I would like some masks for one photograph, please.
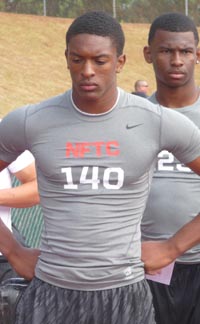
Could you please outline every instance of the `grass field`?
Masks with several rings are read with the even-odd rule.
[[[2,117],[8,112],[15,108],[29,103],[33,103],[61,93],[71,87],[70,77],[67,69],[64,55],[65,47],[65,34],[68,27],[72,20],[68,19],[26,15],[20,15],[0,13],[0,60],[1,64],[0,79],[0,117]],[[149,25],[143,24],[122,24],[126,37],[126,41],[125,52],[127,56],[127,62],[122,72],[118,76],[118,85],[131,93],[135,79],[146,79],[150,86],[149,93],[155,91],[155,81],[152,66],[147,64],[144,60],[143,55],[143,47],[146,45]],[[198,84],[200,84],[200,67],[197,65],[196,74],[196,79]]]

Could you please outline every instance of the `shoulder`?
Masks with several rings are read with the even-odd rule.
[[[35,115],[38,118],[42,118],[47,116],[46,113],[46,109],[57,108],[62,107],[66,107],[67,102],[70,102],[70,91],[67,91],[66,93],[47,99],[38,103],[33,104],[29,104],[25,106],[17,108],[6,115],[2,120],[1,125],[2,130],[4,126],[4,125],[9,127],[13,125],[14,129],[16,127],[23,127],[23,126],[26,122],[27,118],[29,119],[30,117]]]
[[[129,111],[133,113],[133,114],[138,112],[139,111],[140,113],[151,114],[159,116],[161,116],[161,108],[159,104],[155,104],[148,100],[148,98],[144,98],[137,95],[132,94],[125,91],[121,89],[119,89],[120,91],[120,96],[119,103],[120,109],[129,109]]]
[[[31,105],[29,105],[28,110],[28,115],[31,115],[39,113],[46,112],[46,109],[57,108],[66,108],[67,103],[69,103],[70,102],[71,90],[68,91],[64,93],[47,99],[38,103]]]

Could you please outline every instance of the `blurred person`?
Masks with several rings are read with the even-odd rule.
[[[131,93],[145,98],[149,97],[148,96],[148,86],[149,88],[147,81],[143,80],[137,80],[134,85],[134,89],[136,90]]]
[[[157,87],[156,91],[149,99],[152,103],[159,104],[161,108],[177,111],[190,119],[200,128],[200,100],[199,96],[200,92],[199,86],[195,82],[195,67],[200,58],[200,50],[198,47],[199,38],[197,29],[193,21],[188,17],[179,13],[167,13],[156,18],[150,27],[148,39],[148,45],[144,49],[144,55],[147,63],[153,64]],[[200,178],[190,169],[183,165],[173,154],[170,150],[165,150],[159,153],[149,197],[142,222],[142,238],[145,240],[161,240],[170,238],[173,234],[196,216],[200,210]],[[199,324],[200,312],[200,245],[197,245],[178,258],[176,260],[170,285],[167,285],[149,280],[149,284],[153,295],[154,305],[156,313],[156,323],[161,324]]]
[[[81,15],[72,22],[66,34],[66,59],[72,82],[72,88],[63,94],[34,105],[27,105],[8,114],[3,120],[0,126],[0,169],[4,168],[26,149],[30,149],[36,160],[37,176],[40,200],[44,217],[44,224],[41,241],[41,253],[36,264],[35,275],[22,296],[17,306],[15,324],[85,323],[105,324],[155,324],[154,313],[150,289],[144,277],[144,265],[141,259],[141,238],[140,225],[150,186],[155,160],[160,151],[168,149],[184,163],[200,175],[200,131],[189,119],[178,113],[151,103],[150,101],[128,93],[117,87],[117,75],[123,68],[126,58],[123,52],[125,39],[121,26],[115,19],[104,12],[94,11]],[[22,259],[19,245],[15,250],[15,242],[9,239],[2,250],[17,271],[27,277],[18,261]],[[174,256],[187,245],[183,239],[177,249],[175,241],[170,249]],[[0,247],[5,241],[5,235],[0,235]]]

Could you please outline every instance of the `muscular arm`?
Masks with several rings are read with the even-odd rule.
[[[188,166],[188,167],[193,170],[196,174],[200,175],[200,157],[199,157],[186,165]]]
[[[7,260],[8,260],[11,265],[19,275],[29,280],[32,279],[35,273],[35,266],[37,262],[40,252],[38,249],[28,248],[23,247],[14,237],[12,233],[10,231],[4,224],[0,218],[0,250]]]
[[[10,207],[21,208],[30,207],[34,205],[39,204],[39,197],[37,184],[35,167],[35,163],[33,161],[33,163],[21,170],[15,173],[16,178],[21,182],[21,185],[12,188],[6,189],[1,189],[0,192],[0,206],[6,206]]]
[[[144,262],[146,273],[152,273],[156,270],[158,270],[163,267],[176,260],[177,256],[178,257],[191,248],[196,245],[200,243],[200,213],[192,221],[188,223],[184,226],[176,233],[169,239],[164,241],[148,241],[142,243],[142,261]],[[199,157],[186,165],[191,168],[194,172],[200,175],[200,157]]]
[[[186,224],[169,239],[164,241],[148,241],[142,243],[142,259],[144,263],[145,267],[145,271],[148,273],[152,273],[157,270],[167,265],[173,261],[178,257],[191,248],[196,245],[200,243],[200,214],[198,214],[193,220]]]

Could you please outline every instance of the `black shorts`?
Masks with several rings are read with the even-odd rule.
[[[154,282],[150,280],[148,281],[153,295],[153,299],[155,311],[156,323],[159,324],[200,324],[200,264],[191,264],[189,265],[176,263],[174,269],[172,278],[170,286]]]
[[[27,287],[29,283],[29,282],[22,278],[11,278],[4,281],[4,282],[0,284],[0,324],[14,324],[15,322],[15,315],[16,307],[24,291]]]
[[[85,291],[71,290],[53,286],[38,279],[34,278],[25,291],[22,296],[17,307],[15,324],[155,324],[151,293],[148,285],[145,280],[135,284],[123,287],[112,289],[97,291]]]

